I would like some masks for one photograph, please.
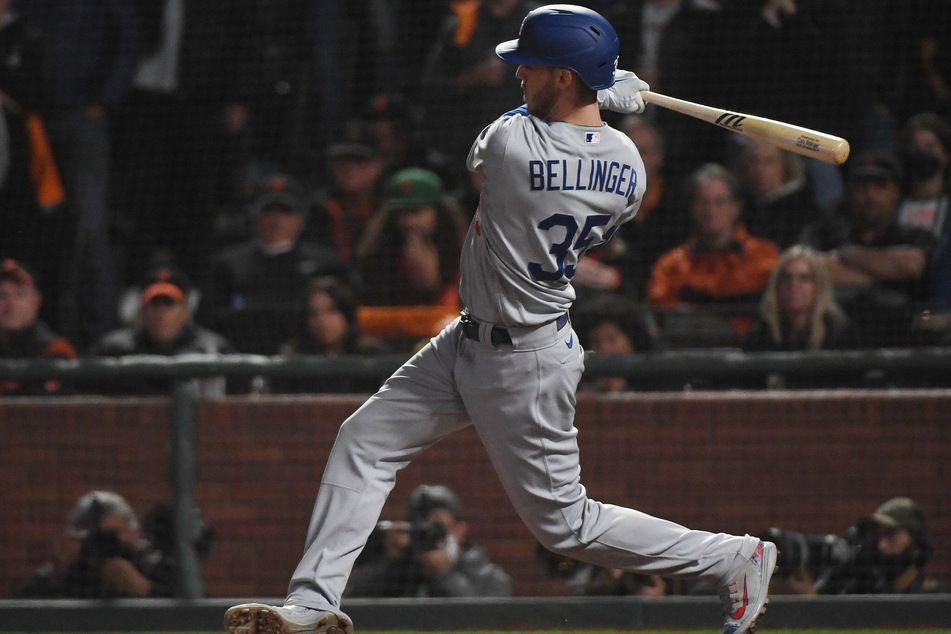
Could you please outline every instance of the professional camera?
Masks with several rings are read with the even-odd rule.
[[[411,525],[411,538],[412,548],[418,552],[427,552],[435,550],[441,547],[445,542],[448,535],[447,528],[442,524],[437,522],[421,521]]]
[[[125,555],[125,550],[116,531],[102,528],[102,519],[106,513],[103,505],[98,499],[94,499],[90,507],[88,528],[81,539],[80,557],[85,561],[92,562]]]
[[[774,575],[778,578],[788,578],[804,570],[812,579],[816,591],[820,594],[858,594],[875,592],[881,582],[881,575],[876,564],[877,550],[876,546],[877,534],[866,522],[859,522],[847,530],[844,536],[829,534],[806,534],[779,528],[769,528],[764,538],[775,543],[779,552],[777,563],[778,569]]]

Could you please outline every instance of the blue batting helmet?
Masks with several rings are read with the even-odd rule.
[[[567,68],[578,74],[584,83],[594,90],[604,89],[613,86],[619,51],[619,39],[614,29],[606,19],[595,11],[577,5],[546,5],[529,12],[522,23],[518,39],[504,42],[496,46],[496,54],[505,61],[517,64]]]

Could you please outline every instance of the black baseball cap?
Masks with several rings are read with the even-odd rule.
[[[328,147],[328,155],[331,159],[342,157],[352,157],[370,159],[380,156],[381,152],[380,141],[370,122],[362,120],[353,120],[346,123],[335,139]]]
[[[144,305],[156,297],[167,297],[176,302],[182,301],[186,298],[191,286],[189,279],[183,271],[174,267],[164,266],[155,269],[148,275],[142,291],[141,300]]]
[[[902,176],[902,168],[896,156],[883,152],[867,152],[857,156],[851,163],[848,173],[850,181],[865,178],[883,178],[901,184]]]
[[[277,173],[268,176],[265,180],[261,191],[251,204],[250,208],[251,214],[255,215],[265,210],[278,209],[303,215],[307,214],[307,197],[304,187],[298,180],[284,173]]]

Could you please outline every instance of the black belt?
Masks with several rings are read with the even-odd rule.
[[[480,322],[474,320],[468,314],[464,313],[461,320],[464,330],[465,335],[468,339],[480,341]],[[493,346],[497,346],[503,344],[512,344],[512,337],[507,329],[499,326],[494,326],[491,331],[490,341]],[[565,313],[556,320],[556,329],[560,331],[569,321],[569,313]]]

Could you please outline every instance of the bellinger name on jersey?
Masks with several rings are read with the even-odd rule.
[[[535,191],[558,191],[587,190],[613,193],[629,199],[634,193],[637,183],[637,172],[632,166],[614,161],[592,159],[586,162],[582,159],[565,159],[529,160],[530,190]]]

